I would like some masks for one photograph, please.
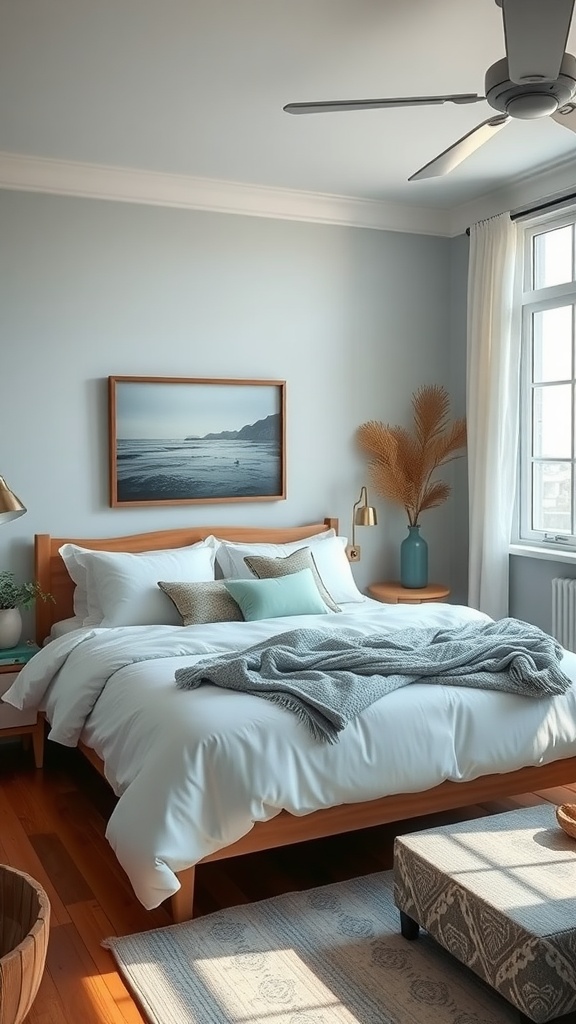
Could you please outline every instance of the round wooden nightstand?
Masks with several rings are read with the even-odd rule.
[[[406,588],[396,581],[387,581],[372,584],[367,588],[369,596],[383,603],[400,604],[398,603],[419,604],[443,600],[449,596],[450,588],[440,584],[431,583],[422,588]]]

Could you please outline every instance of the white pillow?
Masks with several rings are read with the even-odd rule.
[[[86,570],[80,556],[90,551],[72,543],[67,543],[58,549],[65,564],[68,573],[75,584],[73,599],[74,616],[80,619],[82,625],[92,625],[88,621],[88,608],[86,574]]]
[[[358,590],[352,574],[351,567],[346,555],[347,538],[336,536],[333,530],[326,533],[286,544],[253,544],[241,545],[221,540],[216,557],[225,578],[232,579],[251,579],[253,575],[244,561],[245,556],[262,555],[269,557],[283,557],[305,546],[312,551],[317,570],[325,587],[337,605],[365,601],[365,596]]]
[[[156,586],[159,579],[167,578],[175,582],[204,582],[214,579],[214,564],[217,542],[213,536],[190,546],[138,553],[96,551],[69,544],[60,549],[69,573],[76,584],[74,608],[78,617],[84,612],[83,625],[104,627],[134,625],[173,624],[178,626],[181,622],[173,602]]]
[[[334,529],[330,529],[321,533],[297,541],[277,544],[271,543],[238,543],[216,538],[218,546],[216,557],[216,561],[222,573],[223,578],[238,579],[253,579],[254,575],[243,561],[245,556],[260,556],[273,558],[284,557],[303,547],[311,547],[312,543],[337,536]]]
[[[348,541],[347,537],[335,536],[312,546],[313,555],[317,570],[326,588],[336,603],[340,605],[347,603],[362,602],[367,599],[357,588],[352,572],[351,567],[345,551]]]

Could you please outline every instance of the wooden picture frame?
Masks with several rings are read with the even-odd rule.
[[[110,501],[112,507],[282,500],[286,498],[285,416],[286,381],[278,380],[120,376],[109,376],[108,381]]]

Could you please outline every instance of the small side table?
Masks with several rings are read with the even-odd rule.
[[[370,597],[383,603],[396,604],[420,604],[430,602],[441,601],[448,597],[451,589],[441,584],[432,583],[422,588],[406,588],[396,581],[386,581],[371,584],[367,589]]]
[[[30,644],[17,647],[0,653],[0,739],[13,736],[32,737],[35,766],[40,769],[43,765],[44,745],[44,719],[34,710],[19,710],[1,700],[3,694],[12,686],[24,664],[31,659],[39,649],[36,645]],[[7,656],[12,660],[2,660],[2,656]]]

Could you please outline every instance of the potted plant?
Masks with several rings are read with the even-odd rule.
[[[464,419],[449,420],[450,401],[446,388],[436,385],[427,385],[419,388],[412,396],[414,428],[412,433],[402,426],[392,426],[375,421],[369,421],[358,428],[357,438],[361,449],[368,457],[373,487],[391,501],[404,507],[407,515],[409,535],[401,544],[401,583],[403,587],[418,588],[428,585],[427,543],[420,535],[420,516],[423,511],[439,506],[448,498],[451,488],[445,481],[431,479],[438,468],[463,454],[466,444],[466,424]]]
[[[18,644],[22,630],[21,608],[29,609],[37,598],[44,601],[53,599],[52,595],[45,593],[36,581],[20,583],[17,581],[14,573],[6,570],[0,570],[0,649],[12,648]]]

